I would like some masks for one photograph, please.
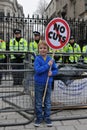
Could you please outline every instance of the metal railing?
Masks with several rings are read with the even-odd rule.
[[[44,39],[45,37],[45,30],[47,25],[50,21],[52,19],[49,19],[45,17],[41,16],[43,17],[28,17],[30,16],[26,17],[21,17],[3,16],[1,17],[0,15],[0,30],[3,30],[1,31],[0,32],[0,38],[6,41],[7,45],[7,51],[9,48],[9,44],[8,44],[10,39],[14,37],[13,31],[16,27],[17,28],[21,29],[22,33],[22,37],[23,37],[27,40],[28,44],[28,48],[29,50],[29,45],[30,41],[34,40],[33,39],[33,31],[35,31],[35,30],[40,32],[41,34],[41,39]],[[72,20],[70,19],[65,20],[67,21],[70,27],[71,33],[71,35],[73,35],[75,39],[75,41],[79,44],[82,48],[83,44],[87,43],[87,22],[83,20],[78,19],[78,20],[76,19]]]
[[[15,113],[15,116],[21,115],[23,120],[21,122],[18,120],[17,119],[15,123],[11,122],[9,123],[6,119],[7,123],[2,123],[1,122],[0,127],[5,126],[24,125],[29,124],[35,118],[34,111],[34,71],[33,64],[30,57],[32,56],[32,53],[30,52],[25,53],[26,56],[25,57],[24,61],[21,63],[11,63],[10,55],[13,54],[19,54],[24,52],[11,52],[7,51],[5,52],[0,52],[1,54],[3,53],[7,55],[8,59],[6,63],[0,63],[0,67],[1,65],[2,67],[0,70],[0,76],[2,73],[2,77],[0,87],[0,112],[3,113],[9,113],[8,116],[11,112],[11,115]],[[75,109],[86,108],[87,106],[87,87],[86,89],[87,83],[87,68],[86,64],[82,63],[71,64],[65,63],[65,65],[62,61],[62,63],[57,63],[58,67],[59,67],[59,71],[58,75],[54,77],[54,82],[53,87],[51,100],[52,106],[52,114],[62,110],[62,111],[68,109]],[[80,119],[87,118],[87,116],[75,116],[67,117],[68,118],[63,117],[52,119],[53,120],[61,120],[76,119]],[[16,78],[16,79],[20,79],[20,76],[24,75],[23,76],[22,84],[18,85],[14,85],[13,82],[13,74],[15,74]],[[22,65],[25,67],[22,69],[12,69],[12,65],[20,66]],[[71,55],[69,54],[61,54],[64,56]],[[47,54],[49,55],[53,54],[51,53]],[[4,66],[7,66],[5,69]],[[87,54],[83,54],[81,55],[85,55]],[[59,52],[58,55],[60,55]],[[19,72],[19,76],[18,74]]]

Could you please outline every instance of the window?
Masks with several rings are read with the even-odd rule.
[[[0,12],[0,22],[3,22],[4,20],[4,12]]]
[[[10,17],[10,13],[8,11],[7,16],[8,17]]]
[[[4,33],[0,32],[0,39],[3,39],[3,34]]]
[[[0,12],[0,17],[3,17],[4,16],[4,12]]]

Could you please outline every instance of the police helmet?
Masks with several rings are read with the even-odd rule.
[[[71,35],[70,38],[70,40],[73,40],[74,38],[75,37]]]
[[[36,31],[33,32],[34,36],[40,36],[40,32]]]
[[[19,29],[15,29],[13,30],[14,34],[21,34],[21,30]]]

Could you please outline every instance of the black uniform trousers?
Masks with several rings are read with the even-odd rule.
[[[16,70],[12,72],[13,80],[13,85],[22,85],[23,80],[24,76],[24,72],[22,72],[21,69],[24,69],[24,65],[22,64],[24,59],[22,58],[15,58],[17,59],[12,59],[11,61],[12,65],[11,65],[13,70]],[[20,71],[18,71],[19,69]]]
[[[6,68],[4,62],[5,64],[5,59],[0,59],[0,64],[1,62],[0,67],[0,85],[1,83],[1,82],[3,74],[2,69],[5,69]]]

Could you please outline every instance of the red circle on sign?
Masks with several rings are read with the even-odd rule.
[[[60,49],[64,47],[68,42],[70,38],[70,29],[68,23],[64,20],[60,18],[54,18],[54,19],[50,21],[51,22],[47,25],[46,30],[46,32],[45,39],[48,45],[53,49]],[[53,26],[56,24],[57,25],[58,23],[57,30],[53,30]],[[65,31],[62,36],[61,34],[63,34],[59,32],[59,27],[63,33],[63,28]],[[65,37],[65,40],[64,41],[60,40],[63,38],[64,39]],[[58,44],[58,45],[55,44],[59,43]],[[49,35],[50,33],[50,37]],[[53,35],[53,39],[52,37]]]

